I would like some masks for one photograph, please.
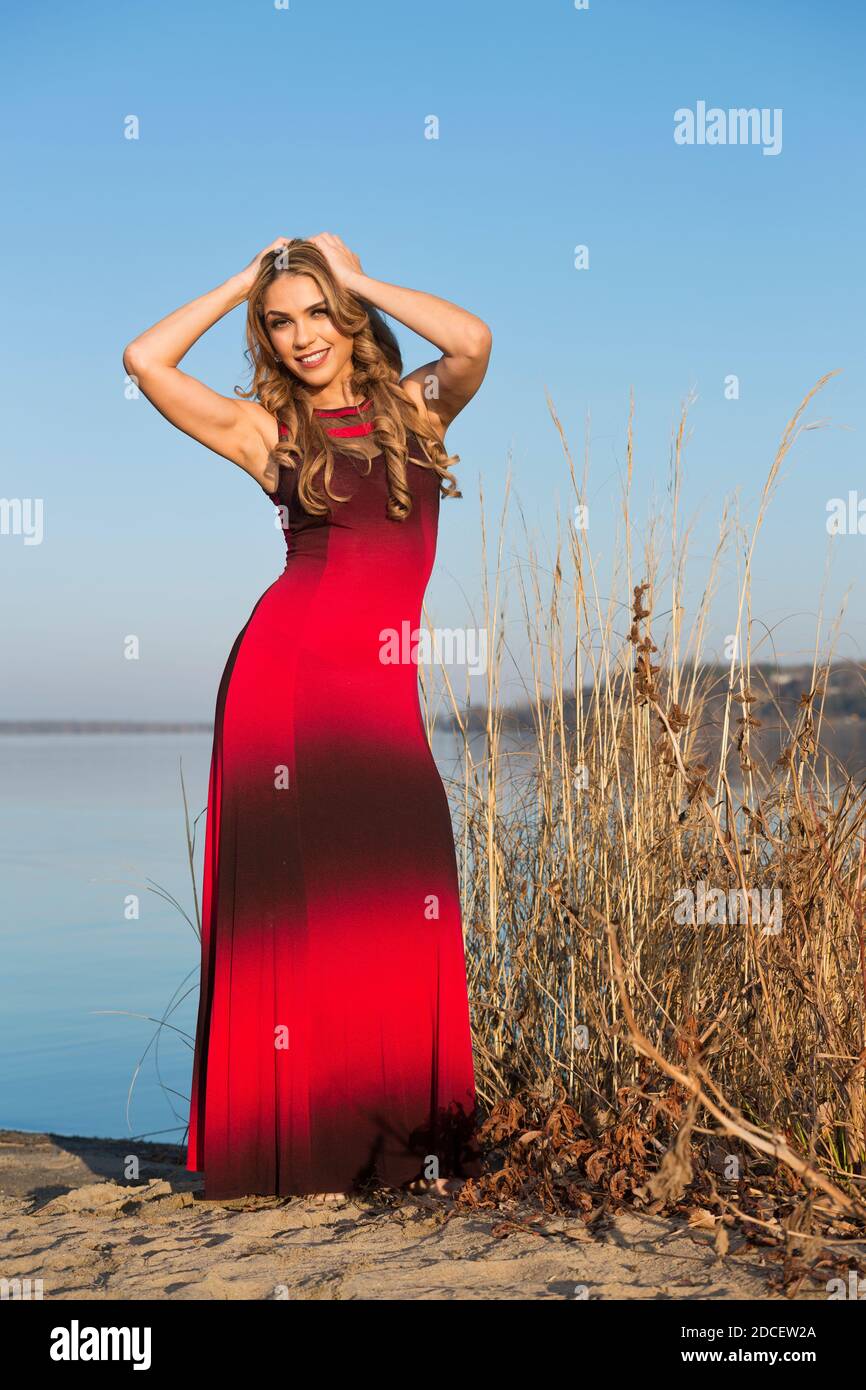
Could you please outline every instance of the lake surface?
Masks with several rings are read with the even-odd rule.
[[[194,920],[192,888],[187,858],[179,767],[182,761],[191,819],[206,808],[211,733],[6,736],[0,738],[0,916],[3,962],[0,1019],[0,1128],[120,1138],[133,1136],[185,1142],[201,952],[196,934],[176,909],[151,890],[158,884],[173,895]],[[175,995],[187,996],[170,1020],[177,1032],[162,1030],[157,1053],[152,1043],[158,1019]],[[444,733],[433,745],[443,776],[452,769],[455,744]],[[197,834],[196,873],[200,893],[204,815]],[[139,919],[125,917],[128,896],[139,896]]]

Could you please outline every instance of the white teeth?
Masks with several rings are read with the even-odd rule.
[[[323,350],[305,357],[301,357],[299,360],[304,363],[308,364],[320,360],[327,353],[328,349],[323,349]]]

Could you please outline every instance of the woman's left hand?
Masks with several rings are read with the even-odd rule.
[[[336,280],[345,288],[352,288],[351,282],[355,277],[364,273],[359,258],[344,243],[339,236],[331,233],[321,233],[307,239],[317,246],[325,257]]]

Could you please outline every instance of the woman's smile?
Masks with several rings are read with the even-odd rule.
[[[330,347],[326,347],[311,354],[296,357],[295,360],[298,365],[305,369],[310,369],[318,366],[323,363],[330,351]]]

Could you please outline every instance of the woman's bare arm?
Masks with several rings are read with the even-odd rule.
[[[203,333],[246,299],[258,269],[262,251],[243,272],[228,279],[223,284],[178,308],[131,341],[123,352],[123,365],[145,396],[171,423],[213,451],[233,461],[263,484],[269,452],[277,443],[278,431],[275,419],[259,403],[223,396],[179,368],[178,363]],[[282,238],[266,251],[282,244]]]
[[[336,276],[352,292],[394,318],[439,348],[442,356],[410,373],[402,381],[419,407],[426,411],[434,428],[442,437],[450,423],[478,390],[486,374],[492,343],[492,332],[483,320],[452,302],[428,293],[376,280],[364,274],[357,256],[334,234],[325,233],[309,238],[322,250]]]

